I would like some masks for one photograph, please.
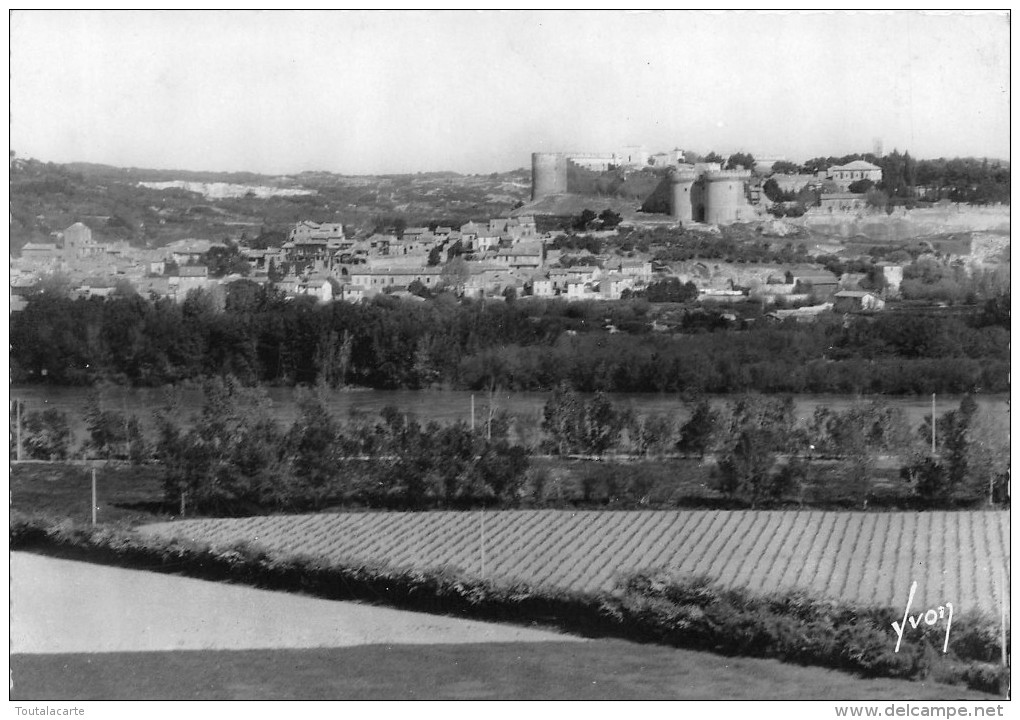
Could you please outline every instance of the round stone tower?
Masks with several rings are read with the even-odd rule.
[[[753,217],[753,210],[749,205],[745,196],[745,183],[750,177],[750,171],[742,170],[720,170],[707,172],[704,177],[706,185],[705,198],[705,223],[723,225],[749,220]]]
[[[532,201],[552,194],[567,193],[567,156],[560,153],[532,153]]]
[[[681,222],[690,222],[694,219],[693,206],[694,183],[697,179],[697,174],[691,171],[674,169],[669,173],[670,191],[670,211],[673,218]]]

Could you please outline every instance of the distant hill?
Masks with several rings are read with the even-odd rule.
[[[86,178],[112,180],[127,182],[147,181],[152,182],[164,182],[177,180],[210,183],[228,183],[264,185],[271,184],[280,176],[271,176],[248,172],[222,172],[152,169],[144,168],[123,168],[100,164],[75,162],[62,165],[70,172],[79,173]]]
[[[129,168],[89,163],[58,164],[18,158],[10,164],[10,252],[17,255],[27,242],[52,242],[54,234],[79,221],[89,225],[97,242],[126,241],[138,247],[159,247],[181,238],[223,239],[251,239],[267,231],[286,231],[299,220],[342,222],[352,231],[400,225],[456,225],[505,215],[530,198],[530,169],[484,175],[464,175],[448,172],[377,176],[348,176],[314,170],[290,176]],[[251,187],[251,192],[237,193],[224,191],[223,185]],[[184,187],[143,187],[140,183],[173,183]],[[271,193],[272,187],[305,193]]]

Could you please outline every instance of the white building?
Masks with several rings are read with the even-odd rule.
[[[553,280],[546,278],[541,278],[539,279],[535,279],[532,284],[532,295],[536,297],[555,297],[556,291]]]
[[[320,277],[312,277],[298,283],[295,294],[308,295],[315,297],[321,303],[331,302],[333,298],[333,290],[331,282],[328,279]]]
[[[863,291],[839,291],[833,297],[833,310],[839,313],[872,312],[884,309],[885,302],[877,296],[871,293]]]
[[[293,242],[299,240],[322,240],[324,241],[342,239],[344,238],[344,229],[342,223],[319,223],[307,220],[298,222],[290,232],[288,239]]]
[[[829,167],[827,171],[827,176],[844,190],[848,189],[849,185],[857,181],[866,179],[878,184],[882,179],[882,171],[880,167],[863,160],[856,160],[845,165]]]

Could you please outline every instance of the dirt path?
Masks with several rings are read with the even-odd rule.
[[[582,640],[557,633],[314,598],[161,574],[56,559],[16,551],[10,555],[11,595],[10,653],[66,653],[225,649],[234,650],[268,648],[331,648],[373,644],[438,644],[565,641]]]

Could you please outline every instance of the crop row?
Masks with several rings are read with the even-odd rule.
[[[399,567],[452,569],[483,577],[586,592],[610,590],[619,574],[657,567],[689,575],[704,574],[727,586],[753,588],[757,593],[799,588],[838,600],[903,607],[912,582],[918,582],[915,609],[952,602],[959,612],[983,611],[997,615],[1004,599],[1008,608],[1009,514],[999,511],[904,513],[857,513],[806,511],[536,511],[393,513],[355,513],[189,520],[145,526],[142,532],[221,545],[246,540],[277,554],[299,554],[387,563]]]

